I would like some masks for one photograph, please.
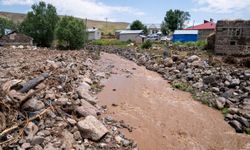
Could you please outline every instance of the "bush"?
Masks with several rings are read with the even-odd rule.
[[[207,44],[207,41],[203,41],[191,42],[178,42],[180,41],[174,43],[175,46],[177,46],[193,47],[197,47],[201,49],[205,48]]]
[[[141,47],[143,49],[148,49],[152,47],[152,42],[149,40],[148,40],[142,44]]]
[[[56,35],[59,42],[59,47],[60,47],[64,49],[78,49],[82,47],[83,45],[87,40],[86,26],[85,26],[84,22],[73,17],[70,17],[66,16],[62,18],[58,24],[56,30]]]
[[[50,47],[54,39],[54,32],[56,27],[57,21],[58,23],[59,18],[57,15],[56,8],[50,4],[46,5],[46,3],[41,1],[39,4],[36,4],[32,5],[32,9],[34,9],[30,12],[28,12],[26,19],[23,21],[20,27],[21,32],[22,32],[30,36],[34,39],[34,43],[35,43],[39,46],[46,47]]]

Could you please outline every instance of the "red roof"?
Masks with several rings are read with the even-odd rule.
[[[184,30],[200,30],[211,29],[215,29],[216,27],[216,23],[212,22],[209,22],[202,24],[187,28]]]

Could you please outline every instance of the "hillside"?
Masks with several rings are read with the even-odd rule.
[[[108,33],[114,33],[115,30],[120,29],[126,29],[126,28],[128,25],[128,23],[122,22],[107,22],[107,25],[105,21],[89,20],[87,20],[87,27],[90,28],[94,27],[98,28],[103,32],[107,34]],[[0,17],[8,18],[17,23],[18,23],[22,22],[25,18],[26,15],[24,14],[19,13],[5,12],[1,12],[0,10]]]

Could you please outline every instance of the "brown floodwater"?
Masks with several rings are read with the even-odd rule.
[[[140,150],[224,150],[231,150],[250,149],[250,136],[242,134],[236,134],[233,128],[232,128],[223,120],[223,116],[220,112],[202,104],[192,99],[191,95],[188,93],[173,89],[169,83],[156,73],[148,70],[141,66],[136,65],[134,62],[127,60],[113,54],[103,53],[99,61],[96,66],[96,70],[102,72],[111,73],[110,78],[102,81],[103,85],[105,85],[103,91],[98,94],[98,99],[100,104],[109,106],[106,115],[111,116],[117,120],[123,120],[134,128],[133,132],[124,131],[126,136],[135,140],[138,144]],[[117,104],[117,107],[112,106],[112,104]]]

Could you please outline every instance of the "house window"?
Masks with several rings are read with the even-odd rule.
[[[228,35],[231,36],[235,36],[233,37],[237,36],[237,37],[241,36],[242,32],[242,29],[240,28],[229,28],[228,31]]]
[[[236,45],[236,41],[230,41],[230,45]]]

